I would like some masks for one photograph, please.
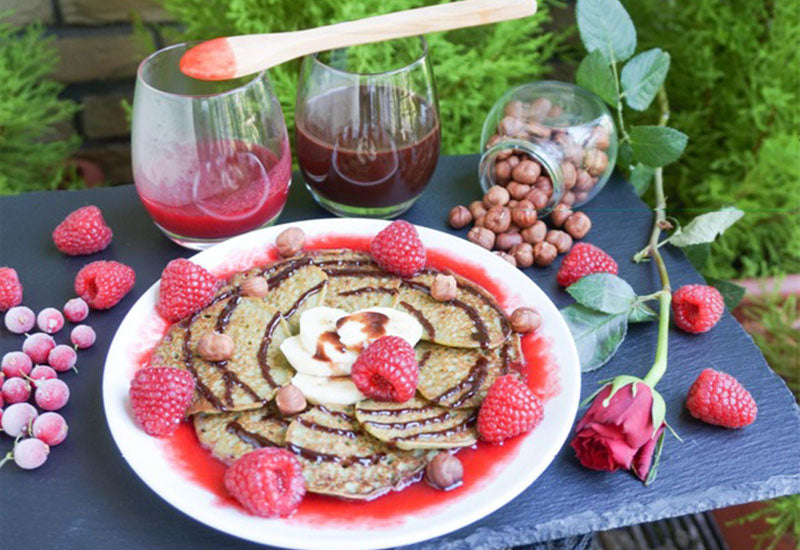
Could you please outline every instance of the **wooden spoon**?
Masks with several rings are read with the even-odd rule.
[[[203,80],[225,80],[255,73],[293,59],[317,52],[357,45],[480,25],[530,16],[536,12],[536,0],[464,0],[451,3],[419,8],[321,27],[292,32],[257,34],[217,38],[195,46],[185,53],[180,62],[180,70],[188,76]]]

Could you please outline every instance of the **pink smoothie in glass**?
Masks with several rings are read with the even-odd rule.
[[[153,166],[136,166],[134,175],[138,193],[146,209],[154,221],[165,230],[182,237],[209,239],[229,237],[260,227],[276,217],[286,203],[291,177],[291,158],[288,141],[283,144],[280,158],[267,149],[259,145],[233,140],[201,142],[166,152],[162,161]]]

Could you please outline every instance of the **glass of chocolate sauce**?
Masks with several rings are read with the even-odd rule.
[[[307,187],[320,205],[337,215],[388,218],[395,217],[410,208],[427,186],[438,161],[441,137],[435,84],[426,41],[422,38],[412,38],[325,52],[306,57],[302,64],[296,104],[296,147],[298,162]]]

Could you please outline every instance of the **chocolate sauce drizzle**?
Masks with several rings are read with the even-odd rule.
[[[389,416],[397,416],[411,413],[415,413],[426,410],[428,407],[414,407],[410,408],[388,409],[378,409],[374,410],[370,409],[361,409],[366,413],[370,415]]]
[[[334,349],[340,353],[344,353],[347,348],[341,341],[337,331],[326,331],[319,336],[315,352],[313,358],[317,360],[327,362],[331,360],[325,350],[325,344],[328,344],[334,347]]]
[[[337,428],[326,426],[307,420],[303,417],[299,417],[295,420],[301,425],[312,430],[321,432],[334,434],[342,437],[346,437],[350,439],[354,439],[358,436],[358,432],[353,430]]]
[[[241,425],[237,420],[229,422],[226,428],[227,431],[234,434],[247,444],[255,448],[268,447],[283,447],[280,443],[274,441],[260,434],[248,430]]]
[[[281,317],[280,313],[275,313],[267,325],[258,351],[257,358],[262,376],[272,387],[277,387],[278,385],[272,377],[270,371],[270,366],[268,362],[268,350],[272,340],[274,332],[279,323]]]
[[[432,400],[437,403],[443,403],[455,395],[460,395],[457,401],[449,405],[451,408],[457,408],[477,393],[487,373],[488,360],[484,357],[479,357],[466,377],[456,385],[446,390],[437,397]]]
[[[466,430],[475,421],[475,416],[471,416],[460,423],[454,426],[435,431],[427,432],[422,432],[417,434],[392,438],[392,441],[402,441],[422,439],[433,439],[441,437],[450,437]]]
[[[263,270],[262,275],[267,273],[269,271],[278,271],[268,279],[268,284],[271,289],[277,288],[283,281],[287,279],[296,271],[303,267],[311,264],[312,259],[308,257],[287,261],[277,265],[272,266]]]
[[[302,294],[300,296],[288,311],[283,314],[287,318],[292,316],[305,302],[309,298],[313,295],[319,293],[323,288],[326,282],[322,281],[311,288],[307,290]]]
[[[325,405],[318,404],[315,408],[326,414],[340,418],[352,423],[354,422],[353,416],[345,412],[331,410],[324,406]],[[344,378],[349,378],[349,376],[345,376]]]
[[[333,462],[338,464],[345,468],[349,467],[355,464],[359,464],[366,467],[377,463],[386,457],[386,453],[380,452],[365,456],[361,456],[353,455],[344,457],[339,455],[319,452],[299,446],[293,443],[288,443],[287,447],[291,452],[315,463],[328,462]]]
[[[435,416],[403,422],[396,422],[386,423],[368,420],[363,422],[363,423],[389,430],[401,430],[422,427],[443,422],[451,417],[451,414],[448,410]],[[386,411],[382,410],[376,411],[366,411],[370,414],[380,414]]]
[[[324,268],[323,271],[330,277],[369,277],[392,278],[396,278],[396,277],[386,272],[375,269],[342,268]]]
[[[404,301],[400,301],[399,304],[407,310],[410,314],[416,318],[418,322],[422,325],[424,329],[431,339],[435,339],[436,332],[435,328],[425,316],[422,312],[410,304]]]
[[[372,292],[393,295],[397,295],[397,290],[393,288],[378,287],[370,286],[365,286],[357,289],[342,291],[337,294],[340,296],[355,296],[363,294]]]

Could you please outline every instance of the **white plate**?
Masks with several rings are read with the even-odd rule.
[[[149,437],[135,424],[129,406],[128,393],[130,378],[163,333],[166,323],[155,314],[158,282],[145,292],[125,317],[112,342],[104,368],[103,397],[107,420],[114,439],[125,459],[147,485],[170,504],[198,521],[229,534],[260,543],[288,548],[310,550],[366,550],[406,545],[449,533],[484,517],[510,501],[534,482],[550,463],[567,438],[577,410],[580,387],[579,361],[572,337],[558,310],[541,289],[523,273],[498,257],[460,238],[423,227],[417,227],[425,246],[442,250],[457,260],[480,266],[503,288],[508,297],[502,305],[509,311],[520,304],[537,308],[543,320],[540,336],[551,343],[549,354],[560,391],[546,402],[544,420],[534,431],[524,437],[503,467],[491,472],[489,482],[472,486],[469,491],[448,493],[446,505],[425,509],[418,513],[406,513],[389,521],[340,523],[298,520],[270,520],[248,515],[242,509],[220,502],[220,498],[190,476],[170,458],[166,440]],[[198,254],[191,260],[213,271],[243,269],[264,261],[276,237],[287,226],[274,226],[236,237]],[[302,228],[309,237],[352,235],[373,236],[388,222],[362,219],[323,219],[290,224]],[[357,514],[358,504],[352,510]]]

